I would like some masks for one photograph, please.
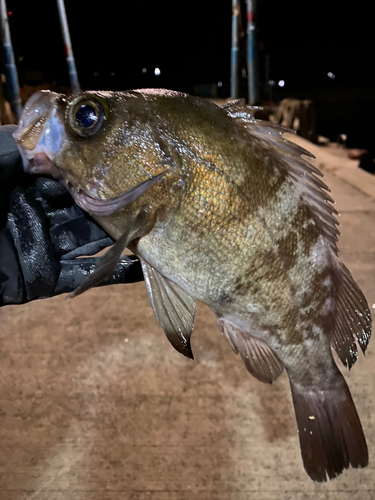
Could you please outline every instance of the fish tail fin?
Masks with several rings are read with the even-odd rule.
[[[368,451],[362,427],[353,401],[347,385],[339,371],[333,388],[322,391],[302,388],[290,381],[299,435],[301,453],[305,470],[312,480],[322,482],[337,477],[342,471],[350,466],[357,468],[364,467],[368,464]]]

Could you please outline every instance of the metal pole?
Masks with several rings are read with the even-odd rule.
[[[254,17],[255,5],[255,0],[247,0],[247,54],[248,76],[248,96],[249,104],[257,104],[258,100],[258,80],[256,70],[256,41]]]
[[[232,36],[231,59],[231,82],[230,95],[232,99],[237,98],[238,94],[238,54],[239,50],[238,45],[238,18],[240,10],[238,0],[232,0]]]
[[[57,0],[57,4],[58,8],[61,26],[64,42],[67,63],[69,72],[70,84],[72,93],[80,92],[80,86],[78,80],[77,72],[73,53],[71,43],[68,25],[65,8],[64,0]]]
[[[5,0],[0,0],[1,2],[0,10],[1,22],[1,38],[3,46],[6,81],[11,107],[17,118],[19,120],[22,110],[17,70],[15,63],[13,48],[10,35],[9,25],[6,4]]]

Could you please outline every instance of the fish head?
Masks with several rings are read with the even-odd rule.
[[[25,172],[52,175],[65,185],[79,206],[93,215],[107,215],[130,203],[152,185],[152,181],[167,170],[169,158],[165,148],[155,133],[146,100],[141,94],[135,91],[127,92],[85,92],[69,96],[48,91],[41,91],[34,94],[25,105],[14,137],[21,153]],[[137,190],[137,186],[147,186],[142,189]],[[132,195],[124,198],[124,192]]]

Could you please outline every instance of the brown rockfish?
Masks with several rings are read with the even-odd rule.
[[[95,285],[111,273],[123,249],[127,247],[141,259],[151,307],[173,347],[191,358],[190,338],[193,328],[196,300],[204,302],[216,315],[219,327],[234,351],[240,354],[249,372],[262,382],[272,383],[286,369],[290,382],[305,470],[314,481],[337,477],[347,466],[362,467],[368,464],[367,447],[359,418],[346,383],[333,359],[332,346],[348,369],[357,360],[357,344],[364,353],[370,337],[371,319],[366,300],[347,269],[338,258],[336,212],[319,171],[300,156],[310,153],[283,138],[284,128],[254,119],[251,109],[236,101],[219,107],[207,101],[172,91],[149,89],[124,92],[88,92],[70,96],[38,91],[26,104],[15,137],[23,156],[25,169],[30,172],[50,173],[64,183],[79,206],[93,216],[116,241],[94,272],[75,295]]]

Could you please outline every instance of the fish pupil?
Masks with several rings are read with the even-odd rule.
[[[89,128],[96,124],[99,118],[97,114],[95,109],[91,106],[87,104],[83,104],[77,111],[76,114],[76,120],[78,125],[83,128]]]

